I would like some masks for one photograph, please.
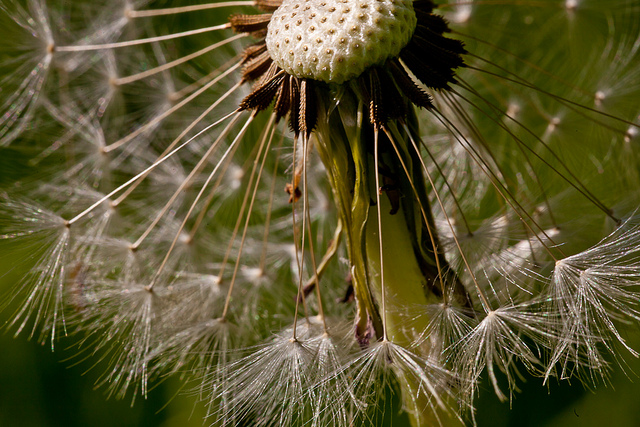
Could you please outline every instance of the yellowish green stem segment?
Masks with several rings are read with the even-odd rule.
[[[415,312],[431,304],[450,303],[460,304],[467,300],[463,288],[451,272],[441,278],[441,271],[449,271],[438,242],[431,214],[423,175],[409,136],[403,129],[418,133],[415,121],[402,128],[397,123],[390,123],[378,131],[379,144],[377,168],[374,159],[374,131],[355,85],[342,85],[335,88],[320,101],[325,103],[319,111],[327,114],[320,117],[313,138],[327,171],[334,195],[344,227],[351,266],[352,282],[357,305],[356,335],[362,347],[368,346],[370,340],[386,338],[395,344],[412,349],[420,356],[427,357],[428,347],[414,345],[428,325],[428,316],[415,316]],[[427,426],[437,423],[419,384],[403,383],[403,401],[416,426]],[[382,236],[382,252],[379,245],[378,213],[380,213]],[[384,291],[381,273],[381,262],[384,262]],[[447,294],[455,295],[460,294],[452,301],[447,301]],[[380,189],[376,185],[376,170],[379,174]],[[414,115],[410,114],[408,121],[414,120]],[[379,192],[380,206],[376,206]],[[455,289],[452,293],[445,289]]]

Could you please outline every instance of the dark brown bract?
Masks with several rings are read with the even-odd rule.
[[[403,120],[407,113],[407,100],[416,106],[429,109],[433,107],[430,95],[424,90],[424,86],[437,90],[448,90],[455,81],[455,70],[465,64],[462,57],[466,52],[462,42],[444,36],[450,31],[445,20],[434,12],[435,5],[429,0],[421,0],[413,3],[418,22],[413,36],[397,57],[388,60],[382,65],[371,67],[359,76],[345,84],[353,85],[368,106],[370,123],[379,129],[391,120]],[[253,90],[239,105],[240,110],[263,111],[273,104],[277,120],[288,116],[291,129],[296,135],[303,134],[308,136],[316,126],[319,91],[325,90],[330,84],[308,78],[303,78],[288,74],[274,63],[266,47],[265,38],[272,13],[255,15],[235,15],[230,18],[230,23],[235,32],[247,32],[259,39],[257,43],[246,48],[243,60],[243,81],[254,82]],[[275,11],[281,2],[257,2],[258,7],[266,11]]]

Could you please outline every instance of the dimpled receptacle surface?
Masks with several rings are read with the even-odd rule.
[[[268,27],[266,42],[270,55],[277,65],[288,73],[297,77],[306,78],[339,84],[359,76],[370,66],[382,63],[389,58],[397,56],[412,36],[417,22],[411,0],[285,0],[275,12]]]

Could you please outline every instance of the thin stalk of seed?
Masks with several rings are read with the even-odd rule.
[[[280,161],[280,157],[279,153],[284,141],[284,133],[282,133],[278,144],[274,152],[278,153],[275,160],[273,172],[271,176],[271,186],[268,200],[269,200],[266,211],[266,215],[263,235],[261,255],[259,265],[259,272],[264,275],[265,269],[267,252],[268,248],[268,240],[271,220],[273,203],[277,179],[277,177]]]
[[[192,242],[195,238],[198,230],[203,223],[206,216],[209,212],[209,208],[214,200],[218,189],[223,182],[227,171],[231,164],[237,150],[240,145],[238,143],[225,161],[223,167],[220,172],[217,180],[214,184],[197,217],[192,225],[189,233],[188,242]]]
[[[563,174],[554,166],[546,160],[539,154],[507,129],[503,127],[513,138],[519,145],[525,148],[542,162],[567,183],[586,198],[605,214],[611,218],[614,222],[619,223],[620,219],[613,216],[612,210],[597,198],[579,179],[551,147],[546,142],[527,127],[520,121],[509,115],[505,116],[512,121],[526,132],[536,139],[558,162],[562,167],[576,182],[571,181],[567,176]],[[491,117],[472,101],[457,92],[456,94],[479,111],[484,112],[485,116],[500,125],[495,119]],[[500,111],[499,107],[484,98],[481,98],[485,104],[495,111]],[[464,83],[464,88],[477,96],[479,94],[467,83],[462,79],[459,80]]]
[[[234,227],[225,252],[222,262],[220,263],[220,267],[218,271],[218,280],[222,283],[225,270],[232,252],[236,237],[240,229],[247,205],[249,202],[249,198],[252,192],[246,191],[244,194],[243,198]],[[253,172],[252,170],[249,186],[251,186],[253,179]],[[263,139],[266,138],[267,132],[265,127],[265,133],[263,133]],[[253,150],[255,150],[259,147],[259,144],[254,146]],[[250,158],[253,154],[253,151],[249,156]]]
[[[438,274],[438,278],[442,289],[443,304],[448,304],[448,294],[445,287],[442,268],[440,262],[439,249],[435,240],[434,231],[430,225],[423,205],[422,203],[418,203],[422,216],[428,232],[431,245],[433,247],[434,257]],[[394,137],[386,126],[383,126],[383,130],[387,136],[400,162],[404,172],[407,177],[417,200],[419,200],[419,196],[417,190],[406,165],[400,153],[395,140]]]
[[[489,179],[493,186],[503,199],[510,207],[527,229],[531,232],[533,237],[540,242],[543,247],[555,262],[558,260],[549,247],[540,237],[540,233],[548,240],[557,251],[561,253],[562,257],[566,257],[562,250],[547,233],[529,214],[520,204],[513,195],[499,179],[491,168],[482,160],[482,156],[478,152],[466,139],[460,130],[448,119],[443,114],[438,111],[437,118],[442,124],[448,128],[455,130],[456,138],[474,161]],[[524,217],[526,217],[539,229],[539,234],[534,231]]]
[[[316,278],[316,295],[318,302],[318,314],[322,320],[324,332],[328,331],[323,306],[318,277],[318,268],[316,262],[314,247],[314,242],[311,224],[308,193],[307,166],[308,165],[307,161],[308,147],[309,143],[308,138],[304,138],[303,141],[304,146],[303,151],[303,206],[303,213],[306,217],[306,224],[309,237],[309,247],[312,264],[312,268],[313,278]]]
[[[109,199],[116,194],[125,189],[138,180],[163,163],[200,136],[231,117],[240,116],[239,112],[235,111],[228,114],[217,121],[209,125],[169,153],[165,156],[161,158],[145,169],[101,198],[83,211],[70,220],[66,221],[67,226],[70,226],[91,212],[97,207]]]
[[[147,38],[128,41],[90,45],[66,46],[53,46],[53,52],[80,52],[100,50],[106,50],[152,43],[180,38],[200,34],[227,29],[231,28],[231,24],[225,24],[197,29],[183,32]]]
[[[298,342],[297,331],[297,327],[300,302],[302,302],[307,322],[309,324],[308,309],[303,289],[304,258],[305,252],[305,237],[306,231],[305,227],[306,221],[306,217],[303,212],[302,219],[303,223],[302,228],[301,245],[299,249],[298,242],[296,220],[296,202],[295,197],[291,200],[292,212],[292,224],[296,261],[298,268],[299,281],[297,289],[296,301],[294,315],[291,342]],[[298,188],[298,184],[295,179],[299,179],[298,167],[294,167],[293,190],[293,195]],[[296,161],[297,141],[294,141],[293,148],[293,164],[296,165]],[[303,152],[305,152],[307,148],[303,141]],[[305,162],[301,163],[302,170],[305,169]],[[300,134],[304,141],[306,134]],[[306,157],[303,153],[303,160]]]
[[[276,128],[274,125],[275,117],[272,113],[270,120],[265,128],[265,135],[260,144],[260,147],[255,157],[250,179],[249,188],[252,184],[253,177],[255,177],[255,186],[251,192],[252,196],[249,204],[241,238],[237,256],[223,312],[221,318],[226,319],[233,289],[240,266],[240,260],[246,239],[246,235],[251,217],[255,200],[258,193],[258,187],[261,183],[261,178],[269,151],[271,146]],[[255,171],[259,164],[260,164],[256,178]],[[253,120],[254,115],[250,116]],[[261,155],[263,160],[260,161]],[[264,149],[264,155],[262,155]]]
[[[107,153],[116,149],[129,142],[150,128],[161,122],[166,118],[174,113],[211,88],[222,79],[230,74],[235,70],[241,66],[241,64],[237,63],[190,95],[166,111],[163,112],[131,133],[117,141],[104,147],[103,152]],[[240,86],[240,84],[238,84],[228,91],[230,93],[236,90],[236,88]]]
[[[223,138],[228,134],[237,121],[237,117],[229,123],[215,141],[208,149],[189,174],[180,184],[171,197],[160,210],[151,223],[137,240],[131,246],[131,250],[136,250],[149,235],[171,207],[175,201],[182,193],[186,187],[192,183],[197,174],[201,172],[206,165],[211,156],[222,142]]]
[[[114,79],[111,83],[117,86],[125,85],[154,75],[161,72],[168,70],[213,51],[234,41],[249,36],[246,34],[237,34],[192,53],[167,63],[136,74],[125,77]]]
[[[436,189],[435,183],[423,160],[418,147],[413,137],[406,126],[404,125],[411,142],[424,171],[431,186],[434,190],[434,194],[439,205],[444,215],[457,248],[473,282],[477,293],[481,301],[484,310],[487,313],[493,311],[487,297],[479,284],[462,248],[453,225],[439,194],[435,189]]]
[[[327,267],[329,262],[333,259],[339,247],[342,235],[343,227],[342,223],[342,219],[338,218],[336,228],[333,235],[331,242],[318,266],[317,270],[313,277],[309,278],[305,285],[305,289],[310,289],[310,287],[319,285],[319,281]]]
[[[383,338],[384,343],[388,341],[387,315],[386,304],[386,292],[384,270],[384,252],[383,247],[382,224],[381,203],[380,196],[381,188],[379,178],[379,165],[378,167],[379,157],[378,149],[379,147],[379,131],[377,125],[374,129],[374,166],[376,202],[376,207],[378,219],[378,238],[380,262],[380,273],[382,308]]]
[[[228,1],[224,2],[203,4],[159,9],[139,10],[126,10],[124,15],[128,18],[136,18],[151,17],[169,15],[198,11],[208,10],[227,7],[241,6],[255,6],[255,1],[248,1]]]
[[[151,291],[165,266],[168,261],[171,254],[180,237],[182,231],[201,197],[211,181],[226,158],[245,133],[249,125],[253,121],[253,116],[250,116],[245,123],[236,137],[227,149],[220,160],[209,175],[190,207],[173,240],[170,247],[165,256],[160,266],[156,271],[151,283],[147,286],[147,290]],[[208,156],[204,156],[203,159],[209,158]],[[214,143],[211,147],[215,147]]]

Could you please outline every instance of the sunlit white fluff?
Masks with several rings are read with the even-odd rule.
[[[640,270],[638,263],[640,252],[640,228],[630,219],[610,235],[588,250],[558,261],[553,272],[553,279],[549,286],[554,309],[558,311],[563,324],[560,341],[554,351],[552,362],[560,364],[560,376],[565,377],[571,374],[574,368],[581,376],[588,377],[606,375],[608,362],[604,353],[615,352],[614,346],[616,342],[637,357],[638,353],[628,345],[620,329],[619,322],[636,322],[640,319],[638,285]],[[575,367],[570,361],[576,360]]]
[[[213,372],[212,384],[216,384],[217,380],[214,376],[225,375],[225,380],[219,388],[214,386],[212,401],[228,400],[228,404],[212,409],[212,422],[219,420],[233,419],[237,422],[247,422],[254,425],[292,425],[303,420],[309,410],[308,403],[315,401],[312,387],[317,367],[314,361],[316,346],[309,342],[319,331],[316,325],[306,325],[301,321],[298,338],[294,338],[290,331],[284,330],[270,341],[252,350],[248,355],[233,362],[228,366],[221,367],[222,372]]]
[[[12,0],[1,4],[3,27],[12,34],[5,36],[2,45],[9,51],[13,51],[17,55],[3,60],[0,66],[4,75],[0,80],[0,84],[5,92],[0,103],[0,145],[5,145],[11,142],[29,127],[36,111],[39,97],[46,82],[53,60],[52,48],[54,42],[48,7],[43,1],[35,0],[28,1],[28,10],[16,1]],[[13,93],[6,93],[9,89]]]
[[[385,394],[389,391],[388,386],[400,387],[403,393],[408,393],[409,399],[405,400],[405,410],[411,413],[419,421],[438,425],[443,422],[439,417],[456,417],[455,412],[449,412],[455,398],[454,387],[460,386],[460,380],[455,374],[428,360],[423,359],[412,351],[388,341],[381,341],[373,344],[344,366],[352,380],[347,392],[353,396],[357,417],[366,424],[379,425],[384,418],[384,407],[379,405],[380,401],[389,398]]]
[[[66,333],[64,311],[65,284],[67,277],[68,258],[71,245],[71,234],[63,218],[39,206],[26,202],[9,199],[0,193],[0,217],[4,225],[0,240],[22,238],[23,249],[29,250],[26,261],[35,264],[28,275],[18,284],[16,294],[25,300],[22,306],[14,315],[12,322],[18,333],[24,329],[28,330],[31,337],[36,336],[43,342],[50,338],[52,348],[58,335]]]
[[[541,358],[543,353],[553,344],[555,336],[553,319],[544,311],[540,302],[536,304],[529,302],[516,306],[504,306],[487,313],[467,336],[447,349],[454,359],[454,365],[462,377],[468,380],[470,384],[475,384],[478,376],[486,369],[490,381],[494,391],[500,399],[506,400],[516,388],[517,367],[515,361],[520,362],[531,372],[540,372],[544,362]],[[504,393],[496,375],[498,370],[506,375],[509,395]],[[471,392],[472,399],[476,392],[474,386]]]

